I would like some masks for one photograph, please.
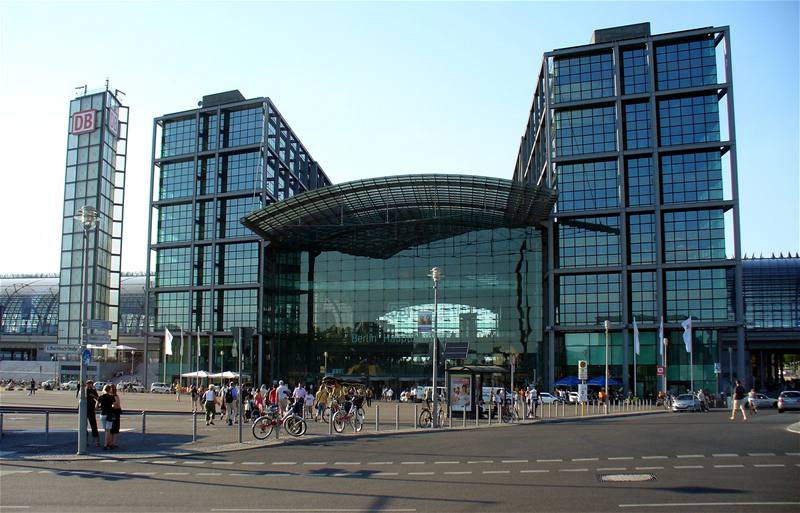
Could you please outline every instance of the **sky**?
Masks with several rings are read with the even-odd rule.
[[[153,117],[194,108],[203,95],[239,88],[246,98],[269,96],[311,154],[334,183],[379,176],[425,172],[460,173],[511,178],[543,53],[552,49],[587,44],[594,29],[649,21],[654,34],[708,26],[731,26],[737,151],[743,254],[800,252],[800,14],[797,2],[486,2],[352,2],[130,2],[0,2],[0,97],[4,99],[0,121],[0,274],[58,272],[69,104],[78,86],[121,89],[130,112],[122,271],[144,271],[146,255],[148,195]]]

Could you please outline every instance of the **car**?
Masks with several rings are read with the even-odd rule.
[[[96,381],[94,384],[94,388],[101,393],[104,387],[107,383],[102,381]]]
[[[76,380],[71,380],[67,382],[62,384],[61,389],[64,390],[77,390],[78,388],[78,381]]]
[[[754,401],[756,408],[761,408],[763,409],[768,408],[772,408],[777,407],[778,400],[774,398],[770,398],[764,394],[757,393]]]
[[[800,410],[800,391],[785,391],[780,393],[777,400],[777,404],[778,412],[781,413],[788,410]]]
[[[171,386],[165,383],[159,383],[155,382],[151,384],[150,393],[160,393],[169,394],[171,391]]]
[[[568,402],[571,403],[575,403],[579,402],[579,395],[577,391],[572,391],[568,392]]]
[[[671,410],[672,412],[685,411],[701,411],[701,407],[700,403],[693,394],[681,394],[676,397],[672,403]]]
[[[52,380],[47,380],[42,382],[41,385],[41,389],[46,390],[53,390],[55,389],[57,385],[56,381],[51,379]]]
[[[135,382],[126,382],[124,383],[120,383],[119,387],[123,390],[135,392],[145,392],[145,387],[141,383]]]
[[[549,393],[545,392],[540,392],[542,393],[538,393],[538,399],[541,404],[549,404],[556,403],[561,401],[561,399]]]

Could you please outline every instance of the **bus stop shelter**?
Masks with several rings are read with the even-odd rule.
[[[466,365],[447,368],[447,377],[448,403],[455,418],[459,418],[465,411],[467,417],[474,419],[481,405],[490,401],[492,390],[499,388],[507,389],[510,379],[510,369],[501,366],[485,365]]]

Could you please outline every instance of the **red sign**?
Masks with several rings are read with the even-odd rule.
[[[72,115],[70,133],[77,135],[92,132],[97,128],[95,123],[96,117],[96,110],[92,109],[88,110],[77,112]]]
[[[659,365],[658,367],[657,365],[657,376],[662,377],[664,376],[664,367]]]
[[[108,116],[108,127],[110,131],[114,136],[118,136],[119,119],[117,114],[112,107],[107,108]]]

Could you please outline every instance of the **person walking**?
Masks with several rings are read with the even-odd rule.
[[[176,402],[180,402],[181,400],[182,387],[180,382],[177,382],[174,384],[176,397]]]
[[[192,412],[195,413],[197,409],[198,393],[197,385],[193,384],[190,390],[192,407]]]
[[[113,418],[111,430],[112,440],[111,449],[116,449],[118,446],[118,440],[121,427],[121,416],[123,412],[119,395],[116,386],[112,384],[111,387],[111,393],[114,397],[114,401],[112,405]]]
[[[231,383],[225,385],[223,391],[223,395],[224,401],[226,422],[230,427],[233,423],[233,406],[234,402],[233,391],[233,387]]]
[[[87,418],[96,447],[100,447],[99,438],[99,434],[96,416],[96,406],[99,396],[94,387],[94,383],[91,379],[86,381]]]
[[[203,398],[205,407],[206,415],[206,425],[214,425],[215,408],[216,400],[216,395],[214,385],[209,385],[208,390],[203,394]]]
[[[294,404],[298,405],[295,411],[300,415],[303,415],[304,411],[305,404],[305,400],[307,393],[304,387],[304,383],[301,381],[299,381],[292,394],[294,400]]]
[[[756,414],[758,413],[756,401],[757,397],[755,388],[751,388],[750,392],[748,394],[747,400],[749,408],[751,414]]]
[[[744,408],[745,390],[740,381],[737,379],[733,394],[733,407],[730,419],[731,420],[735,421],[736,413],[737,409],[741,409],[743,420],[747,421],[746,413]]]
[[[287,410],[288,402],[288,398],[292,396],[288,386],[284,382],[283,380],[280,380],[277,389],[277,398],[281,415],[283,415]]]
[[[30,381],[29,390],[28,395],[35,395],[36,388],[36,384],[35,379],[32,378]]]
[[[274,383],[273,382],[272,387],[267,395],[267,399],[268,405],[278,405],[278,394],[277,390],[278,384]]]
[[[103,394],[98,397],[97,402],[101,410],[101,420],[105,435],[104,436],[104,443],[103,450],[109,450],[112,448],[113,438],[111,431],[113,424],[113,414],[114,397],[111,392],[111,385],[105,385],[103,388]]]

